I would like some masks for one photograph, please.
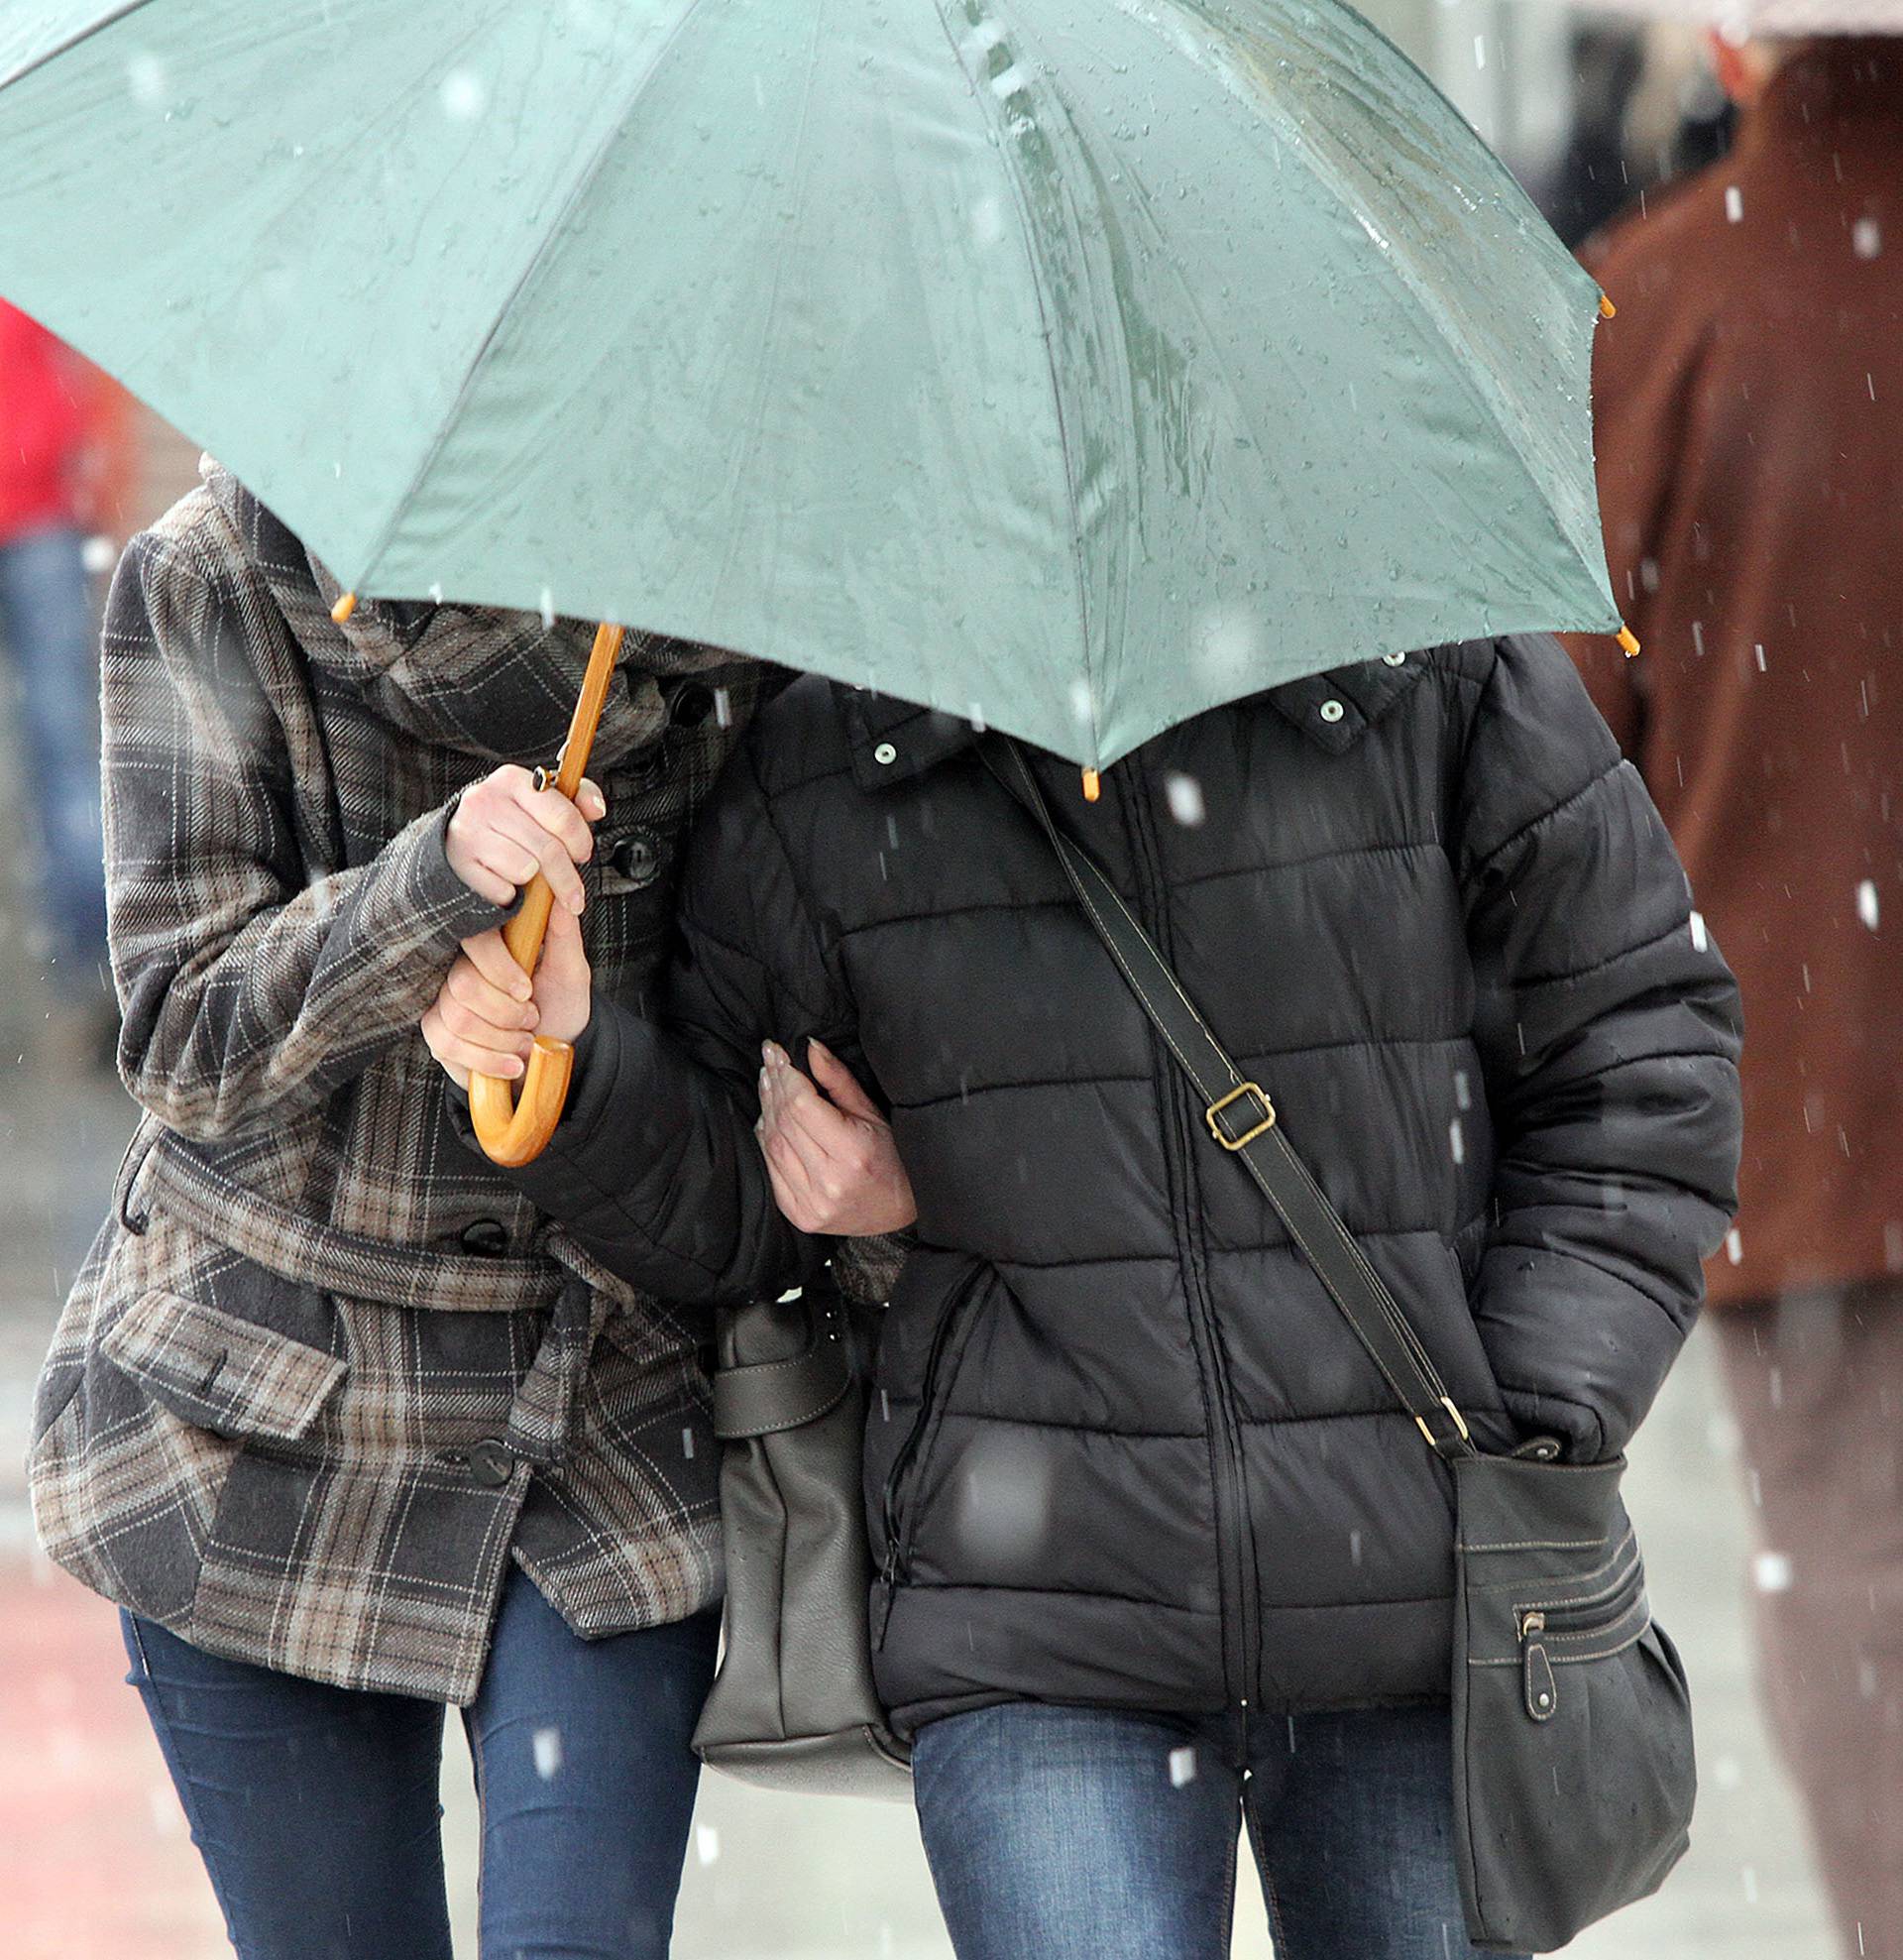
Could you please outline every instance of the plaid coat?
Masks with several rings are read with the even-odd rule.
[[[37,1524],[49,1555],[108,1598],[210,1651],[334,1683],[467,1701],[479,1685],[498,1591],[512,1557],[584,1636],[685,1618],[719,1594],[717,1479],[696,1317],[663,1309],[597,1267],[443,1121],[447,1084],[415,1030],[460,941],[503,917],[449,869],[443,833],[456,794],[504,759],[551,760],[564,734],[591,634],[578,624],[447,607],[363,606],[345,629],[328,619],[335,583],[231,476],[208,464],[205,483],[130,548],[114,586],[102,653],[105,788],[113,962],[124,1017],[120,1069],[145,1110],[108,1219],[67,1303],[38,1388],[30,1468]],[[590,769],[607,793],[585,925],[598,987],[636,1000],[666,941],[679,837],[752,709],[760,670],[675,641],[632,640]]]

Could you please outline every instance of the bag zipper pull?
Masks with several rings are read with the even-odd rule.
[[[1528,1714],[1536,1723],[1550,1720],[1557,1711],[1556,1679],[1543,1643],[1535,1637],[1546,1632],[1545,1612],[1536,1609],[1523,1612],[1518,1621],[1518,1636],[1523,1649],[1522,1669],[1525,1703]]]

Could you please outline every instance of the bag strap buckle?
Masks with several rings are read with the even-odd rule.
[[[1227,1095],[1209,1104],[1205,1112],[1205,1119],[1216,1142],[1230,1153],[1240,1152],[1275,1126],[1277,1119],[1275,1108],[1267,1093],[1255,1082],[1244,1082]],[[1222,1119],[1223,1113],[1240,1100],[1250,1096],[1256,1097],[1262,1111],[1261,1119],[1243,1133],[1235,1134]]]
[[[1471,1438],[1469,1428],[1460,1412],[1449,1396],[1443,1395],[1438,1398],[1440,1405],[1451,1419],[1455,1433],[1451,1436],[1436,1438],[1424,1417],[1416,1415],[1414,1420],[1428,1445],[1441,1455],[1471,1453]]]

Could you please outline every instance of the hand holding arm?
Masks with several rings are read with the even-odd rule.
[[[878,1236],[906,1229],[918,1216],[912,1190],[888,1123],[847,1068],[818,1039],[808,1043],[812,1078],[802,1073],[778,1043],[765,1043],[760,1078],[761,1120],[757,1127],[775,1200],[788,1220],[804,1232],[842,1237]]]

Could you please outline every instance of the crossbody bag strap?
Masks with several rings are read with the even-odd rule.
[[[1466,1424],[1411,1323],[1284,1133],[1268,1093],[1242,1075],[1181,987],[1174,973],[1091,856],[1060,830],[1028,761],[1016,745],[1001,740],[983,750],[989,767],[1043,828],[1086,915],[1203,1105],[1204,1121],[1215,1145],[1239,1160],[1262,1192],[1395,1395],[1432,1448],[1446,1458],[1477,1454]]]

